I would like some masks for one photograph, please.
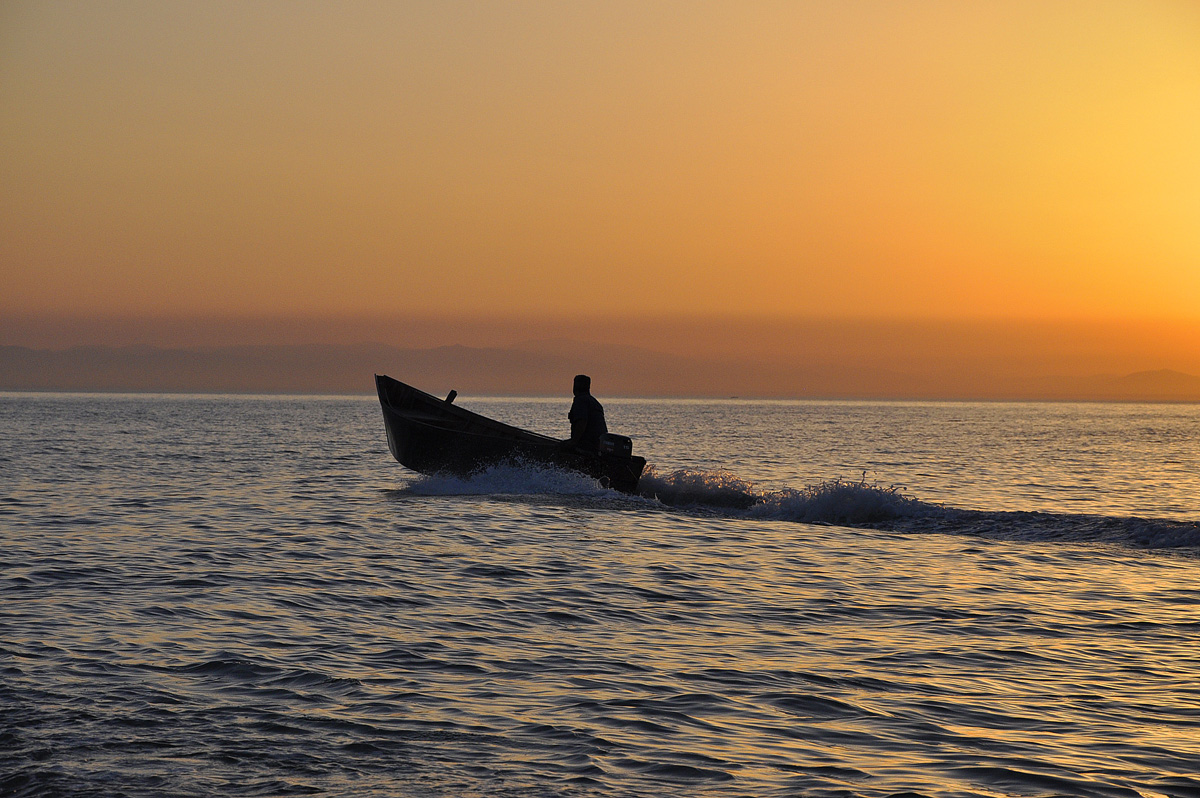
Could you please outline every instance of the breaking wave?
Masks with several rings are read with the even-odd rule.
[[[663,472],[648,464],[639,485],[639,497],[625,497],[585,475],[532,464],[494,466],[467,477],[446,475],[417,477],[404,492],[422,496],[506,495],[511,496],[555,495],[591,499],[646,502],[686,511],[740,518],[877,529],[904,533],[965,535],[1012,540],[1090,542],[1154,549],[1200,549],[1200,524],[1188,521],[1028,511],[993,511],[961,509],[923,501],[906,494],[901,487],[835,478],[800,488],[764,490],[730,472],[687,469]]]
[[[717,510],[757,519],[870,528],[909,533],[933,533],[967,535],[1014,540],[1093,542],[1157,549],[1172,548],[1200,548],[1200,522],[1043,512],[966,510],[925,502],[909,496],[899,487],[836,479],[796,489],[758,491],[751,483],[727,472],[684,469],[662,474],[649,465],[639,487],[640,493],[672,507]]]
[[[680,507],[697,506],[745,509],[755,504],[760,498],[750,483],[728,472],[682,469],[661,475],[654,466],[647,464],[638,485],[639,494],[644,497],[657,500],[666,505]]]
[[[746,510],[751,517],[811,523],[868,524],[897,518],[941,512],[942,508],[913,499],[894,486],[885,487],[861,481],[857,482],[835,479],[802,488],[760,492],[749,482],[727,472],[686,469],[661,474],[652,466],[648,466],[639,486],[642,495],[676,507],[714,507]]]
[[[750,516],[800,522],[857,525],[879,523],[905,517],[925,517],[944,512],[942,508],[922,502],[907,496],[894,486],[884,487],[868,484],[864,481],[853,482],[836,479],[799,489],[789,489],[764,493],[749,509]]]
[[[407,492],[418,495],[438,496],[475,495],[529,495],[548,494],[594,496],[607,495],[611,492],[602,487],[597,480],[579,473],[531,464],[504,464],[490,467],[469,476],[438,475],[434,476],[421,476],[408,486]]]

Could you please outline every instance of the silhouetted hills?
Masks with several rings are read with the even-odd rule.
[[[454,389],[469,395],[569,395],[572,375],[590,372],[601,396],[709,396],[847,398],[1107,400],[1116,401],[1200,401],[1200,377],[1169,370],[1147,371],[1115,376],[988,379],[987,375],[893,371],[856,363],[787,364],[734,359],[683,357],[627,345],[602,345],[550,338],[494,348],[457,346],[405,349],[378,344],[334,345],[240,346],[210,348],[78,347],[58,351],[0,346],[0,389],[38,391],[293,393],[370,394],[374,389],[372,374],[383,372],[435,394]]]
[[[1200,401],[1200,377],[1171,370],[1163,369],[1137,372],[1123,376],[1095,377],[1084,386],[1097,399],[1139,401]]]

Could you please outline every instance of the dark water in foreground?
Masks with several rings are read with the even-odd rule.
[[[1200,463],[1197,406],[606,402],[611,428],[629,431],[655,468],[643,497],[622,497],[572,475],[507,470],[466,481],[415,477],[389,459],[374,401],[317,398],[0,396],[0,795],[691,796],[1200,796]],[[554,434],[564,434],[566,402],[461,399],[474,408]],[[747,511],[727,508],[725,498],[749,491],[760,501]]]

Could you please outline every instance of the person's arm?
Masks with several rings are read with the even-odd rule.
[[[585,409],[581,407],[578,398],[573,403],[568,415],[571,428],[570,438],[563,444],[577,446],[587,425],[587,417]]]

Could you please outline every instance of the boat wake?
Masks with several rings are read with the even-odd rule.
[[[647,464],[638,485],[639,495],[675,507],[707,507],[745,509],[753,505],[761,499],[750,483],[728,472],[683,469],[661,475],[653,465]]]
[[[512,464],[492,467],[470,476],[420,476],[403,491],[418,496],[465,496],[478,495],[531,496],[546,495],[654,504],[684,511],[729,517],[865,528],[916,534],[935,533],[1012,540],[1090,542],[1154,549],[1200,549],[1200,525],[1196,522],[1109,516],[1040,512],[967,510],[922,501],[906,494],[902,488],[836,478],[797,489],[759,490],[753,484],[729,472],[686,469],[663,472],[648,464],[639,485],[639,496],[631,497],[605,488],[593,477],[534,464]]]
[[[719,510],[750,518],[879,529],[908,533],[941,533],[1015,540],[1091,542],[1157,549],[1200,549],[1200,522],[1160,519],[1042,512],[966,510],[922,501],[907,495],[898,487],[835,479],[796,489],[759,491],[750,483],[730,473],[685,469],[662,474],[649,464],[639,486],[641,495],[674,507],[702,510]]]
[[[406,492],[417,495],[432,496],[502,495],[541,495],[607,496],[611,491],[601,486],[596,479],[580,473],[534,464],[507,464],[494,466],[468,476],[439,475],[433,476],[421,476],[409,485]]]
[[[802,488],[760,492],[750,483],[728,472],[714,472],[686,469],[660,475],[653,466],[648,466],[639,486],[642,495],[676,507],[701,506],[740,509],[753,517],[810,523],[863,524],[884,521],[902,516],[918,516],[941,509],[905,496],[899,488],[874,485],[837,479]]]

